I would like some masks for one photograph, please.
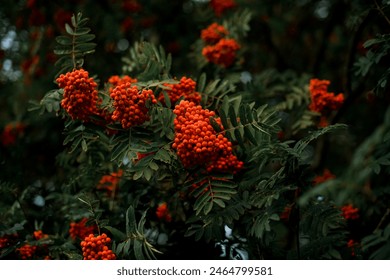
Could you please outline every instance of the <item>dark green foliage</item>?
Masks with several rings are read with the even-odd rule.
[[[162,254],[157,250],[150,244],[145,236],[144,232],[144,228],[146,215],[146,210],[143,214],[137,224],[137,222],[135,214],[135,210],[133,206],[129,206],[126,212],[126,234],[122,233],[116,229],[111,227],[106,227],[120,242],[113,246],[113,250],[118,257],[125,258],[134,258],[139,260],[148,259],[156,259],[155,254],[157,253]]]
[[[132,75],[138,77],[139,81],[162,80],[168,78],[172,62],[172,58],[170,54],[167,54],[162,46],[158,48],[152,44],[148,42],[136,42],[133,47],[129,51],[128,56],[124,57],[123,60],[124,65],[123,68],[123,73]]]
[[[372,234],[367,236],[362,239],[362,250],[369,254],[369,259],[376,260],[390,259],[390,245],[389,241],[390,233],[390,226],[388,225],[383,229],[376,229]]]
[[[390,259],[389,233],[390,116],[388,92],[389,66],[388,1],[285,1],[262,3],[255,1],[237,1],[237,7],[217,17],[207,1],[145,1],[139,9],[123,6],[121,1],[102,3],[88,0],[76,4],[64,3],[64,8],[73,11],[62,22],[54,2],[44,7],[33,6],[40,1],[30,1],[34,11],[46,12],[43,23],[30,18],[22,24],[15,21],[22,4],[4,4],[12,13],[10,18],[0,12],[1,58],[5,57],[0,74],[1,97],[0,188],[0,237],[8,238],[6,247],[0,248],[0,259],[21,259],[17,249],[27,243],[47,249],[38,258],[49,256],[53,259],[82,259],[80,241],[69,236],[70,223],[88,218],[87,225],[96,225],[96,234],[107,233],[113,241],[112,249],[119,259],[220,258],[214,251],[216,244],[233,242],[253,259]],[[186,169],[172,145],[175,139],[174,108],[185,96],[174,104],[170,99],[167,84],[177,84],[183,76],[192,78],[201,97],[201,107],[216,112],[209,122],[217,135],[224,135],[232,144],[232,152],[245,165],[235,173],[206,172],[204,165]],[[80,68],[86,69],[99,85],[98,109],[108,114],[108,119],[94,115],[87,121],[71,119],[61,108],[63,93],[53,81],[58,75]],[[108,78],[113,75],[128,75],[137,80],[133,85],[140,90],[151,89],[159,103],[146,102],[148,120],[142,124],[125,129],[109,116],[115,110]],[[207,45],[200,37],[201,30],[214,22],[223,25],[228,31],[226,38],[237,40],[240,46],[233,64],[227,68],[207,62],[201,51]],[[312,78],[330,80],[329,92],[342,92],[345,100],[341,108],[327,115],[325,127],[319,122],[323,114],[309,110],[312,99],[308,84]],[[344,218],[342,209],[347,204],[359,210],[356,219]],[[7,136],[7,124],[24,123],[14,138]],[[318,177],[326,169],[332,170],[333,177],[322,182]],[[39,229],[48,234],[48,239],[36,240],[32,234]],[[21,78],[16,78],[12,70],[20,64]],[[21,46],[6,47],[13,40]],[[23,16],[28,16],[31,11],[24,7]],[[233,230],[227,237],[226,228]]]
[[[65,24],[65,28],[67,35],[57,36],[56,39],[58,45],[53,52],[60,57],[59,58],[56,63],[56,66],[60,69],[55,77],[59,76],[60,74],[68,72],[74,69],[78,69],[82,67],[84,63],[84,57],[88,54],[93,53],[97,43],[90,42],[95,38],[95,34],[89,34],[91,30],[89,27],[85,27],[88,21],[88,18],[83,18],[82,13],[78,13],[77,15],[73,15],[71,19],[71,26],[67,23]]]
[[[381,34],[376,38],[366,41],[363,45],[364,48],[368,49],[366,55],[359,58],[355,64],[356,72],[355,70],[355,75],[358,76],[366,77],[369,72],[375,67],[372,66],[379,64],[387,58],[389,57],[390,43],[390,34]],[[388,86],[387,82],[390,76],[390,69],[385,66],[383,72],[380,77],[374,89],[375,92],[383,92]]]

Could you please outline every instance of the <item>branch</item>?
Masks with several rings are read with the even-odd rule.
[[[390,20],[386,15],[383,10],[379,5],[376,0],[374,0],[376,7],[376,8],[379,12],[385,19],[390,26]]]
[[[388,207],[386,212],[381,219],[374,231],[374,233],[378,231],[381,227],[387,218],[390,214],[390,207],[389,209]]]

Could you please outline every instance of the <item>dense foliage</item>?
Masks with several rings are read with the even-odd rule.
[[[390,258],[389,181],[390,147],[389,64],[390,34],[389,1],[310,0],[294,1],[209,0],[157,1],[117,0],[106,1],[70,0],[63,3],[29,0],[25,1],[5,1],[0,12],[1,57],[0,82],[1,129],[0,158],[0,259],[386,259]]]

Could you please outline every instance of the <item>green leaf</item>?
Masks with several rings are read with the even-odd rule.
[[[164,96],[164,101],[167,107],[170,108],[171,108],[171,101],[166,91],[162,91],[162,92]]]
[[[144,255],[142,251],[143,243],[140,241],[136,239],[134,239],[134,253],[135,257],[137,260],[141,260],[145,259],[144,256]]]
[[[153,174],[153,172],[150,168],[146,168],[143,170],[143,174],[146,180],[149,181],[150,181],[151,178]]]
[[[75,38],[75,42],[76,44],[80,43],[84,43],[88,42],[92,40],[96,37],[94,34],[84,34],[86,35],[78,36]]]
[[[71,26],[67,23],[65,23],[65,28],[66,32],[70,35],[74,35],[74,31]]]
[[[82,18],[82,14],[80,12],[78,15],[78,26],[81,27],[86,25],[86,24],[89,20],[89,18]]]
[[[130,253],[130,248],[133,242],[132,243],[132,239],[129,239],[125,241],[123,245],[123,251],[126,256],[129,255],[130,255],[131,251]]]
[[[57,43],[61,44],[62,45],[72,45],[73,43],[72,39],[70,37],[61,35],[62,36],[57,36],[56,39]]]
[[[197,91],[203,93],[205,89],[206,83],[206,74],[204,73],[202,73],[198,79],[197,82]]]
[[[157,160],[161,161],[165,163],[170,163],[171,161],[171,157],[169,153],[165,148],[162,148],[157,151],[158,152],[154,155],[154,159]]]
[[[207,204],[212,204],[211,197],[211,190],[207,190],[197,199],[193,207],[196,212],[196,215],[199,215],[202,210],[204,210]],[[210,207],[206,208],[209,209]]]
[[[214,179],[212,182],[213,187],[217,187],[230,188],[236,188],[237,186],[238,185],[234,182],[226,180],[218,180]]]
[[[240,129],[235,129],[234,132],[235,137],[238,142],[238,144],[242,147],[246,146],[245,145]]]
[[[87,152],[88,148],[87,144],[85,139],[82,139],[81,144],[82,150],[85,152]]]
[[[73,27],[77,27],[78,24],[76,23],[79,21],[79,17],[81,17],[81,13],[78,13],[77,18],[77,19],[76,21],[76,16],[73,14],[71,18],[71,23]]]
[[[206,203],[203,209],[204,214],[207,215],[211,211],[213,207],[213,203],[209,202],[210,203]]]
[[[212,190],[214,194],[214,195],[218,195],[218,193],[229,194],[231,194],[232,195],[237,193],[238,192],[234,189],[223,187],[214,187],[213,185]]]
[[[78,28],[74,30],[73,34],[70,35],[74,35],[77,36],[84,35],[88,34],[91,30],[90,28],[86,27],[81,27],[83,28]]]
[[[209,118],[210,122],[211,126],[212,126],[215,131],[215,132],[220,133],[222,131],[220,126],[217,122],[214,117],[211,117]]]
[[[201,185],[196,187],[191,193],[192,196],[197,197],[203,193],[209,186],[209,182],[205,182]]]
[[[67,56],[63,56],[61,57],[55,62],[55,66],[62,67],[70,66],[71,68],[73,65],[73,63],[71,58]]]
[[[237,127],[238,126],[237,117],[234,109],[232,105],[231,107],[230,105],[228,113],[229,113],[229,115],[230,121],[234,127]]]
[[[151,170],[157,171],[159,168],[159,167],[154,161],[150,161],[149,166]]]
[[[245,137],[249,139],[249,140],[252,144],[257,145],[257,141],[252,131],[252,127],[248,126],[244,126],[244,129]]]
[[[56,46],[54,50],[54,53],[57,55],[65,55],[72,54],[73,50],[71,48],[70,50],[68,46],[64,46],[60,45],[62,46]]]
[[[225,208],[226,205],[224,201],[220,199],[214,198],[213,200],[213,204],[214,203],[221,207],[221,208]]]
[[[114,239],[119,240],[125,240],[126,238],[126,234],[119,230],[113,227],[109,226],[104,226],[101,228],[104,228],[111,232],[112,236],[113,234]]]
[[[80,144],[82,140],[82,138],[79,138],[75,140],[72,144],[69,150],[69,152],[70,154],[74,152],[78,147]]]
[[[133,233],[136,232],[137,228],[136,220],[135,215],[135,211],[133,206],[129,206],[126,212],[126,235],[129,236]]]
[[[224,110],[222,108],[219,112],[219,114],[222,124],[225,129],[229,129],[229,124],[227,118],[227,116]]]
[[[135,173],[133,176],[133,180],[137,180],[141,178],[144,174],[144,170],[140,170],[136,172]]]
[[[79,44],[75,45],[75,51],[78,51],[84,53],[88,53],[93,52],[95,47],[96,47],[96,43],[81,43],[83,44]]]

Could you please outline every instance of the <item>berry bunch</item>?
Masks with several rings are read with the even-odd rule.
[[[210,44],[216,44],[216,43],[227,35],[228,35],[228,31],[226,30],[224,26],[220,25],[217,23],[212,23],[206,28],[201,31],[201,38],[205,43]]]
[[[210,2],[211,6],[215,13],[218,17],[222,15],[225,11],[234,8],[236,5],[237,4],[233,1],[235,0],[211,0]]]
[[[326,116],[332,111],[337,110],[340,108],[344,101],[344,97],[341,93],[337,95],[333,93],[329,93],[327,90],[330,83],[331,82],[327,80],[311,79],[310,82],[309,89],[311,97],[311,103],[309,107],[311,111],[318,112]]]
[[[77,69],[65,74],[61,74],[56,80],[60,88],[63,88],[64,90],[63,98],[61,102],[61,106],[65,109],[72,119],[77,119],[86,122],[90,121],[90,116],[93,115],[98,114],[97,106],[98,100],[98,96],[97,85],[93,78],[89,78],[89,73],[83,69]]]
[[[185,168],[191,168],[197,166],[202,166],[206,168],[208,172],[214,171],[227,172],[236,172],[242,168],[242,163],[233,154],[232,143],[222,134],[217,134],[210,123],[210,117],[215,117],[215,112],[204,109],[201,106],[189,101],[183,100],[176,106],[173,112],[177,115],[174,121],[175,135],[174,142],[172,146],[176,150],[179,157]],[[221,121],[217,118],[217,122]]]
[[[168,87],[171,89],[166,89],[167,94],[170,99],[172,104],[174,104],[178,101],[180,97],[184,97],[185,100],[191,101],[195,103],[196,104],[200,104],[201,98],[201,97],[200,93],[195,90],[196,86],[196,82],[190,78],[184,77],[183,76],[178,84],[164,84],[164,86]],[[164,103],[164,95],[161,94],[158,99],[161,103]]]
[[[21,247],[16,249],[16,250],[19,254],[21,258],[21,259],[25,260],[28,259],[32,259],[35,254],[36,251],[38,247],[37,246],[33,246],[29,244],[26,244],[22,246]]]
[[[125,75],[121,77],[117,75],[113,75],[108,79],[108,83],[109,83],[113,86],[110,88],[110,92],[111,92],[113,88],[114,88],[120,84],[127,83],[136,83],[138,79],[134,78],[129,77],[131,76]]]
[[[112,173],[108,175],[104,175],[100,180],[98,184],[97,188],[100,189],[106,190],[108,196],[111,196],[111,194],[116,192],[117,189],[121,178],[123,174],[123,170],[119,168],[118,172],[112,172]]]
[[[317,175],[313,180],[313,184],[316,185],[317,185],[331,179],[334,179],[336,176],[328,169],[324,169],[323,174],[321,175]]]
[[[45,254],[48,252],[45,252],[47,248],[45,245],[40,246],[32,245],[28,244],[26,244],[16,249],[22,259],[32,259],[34,256],[39,255]],[[33,232],[33,236],[35,240],[38,240],[43,239],[48,237],[48,235],[43,233],[42,230],[38,230]],[[46,259],[50,257],[46,256],[45,259]]]
[[[1,237],[0,238],[0,249],[7,248],[5,247],[9,247],[18,241],[17,240],[16,238],[19,236],[17,234],[13,234],[11,235],[5,235]]]
[[[43,234],[42,230],[36,230],[38,231],[34,231],[33,235],[36,240],[41,240],[39,239],[47,238],[48,236],[48,234]]]
[[[9,242],[9,240],[7,236],[2,236],[4,237],[0,237],[0,249],[7,247],[7,246]]]
[[[358,208],[354,208],[351,204],[347,204],[349,205],[346,205],[341,208],[342,212],[342,215],[345,219],[354,220],[359,218],[359,210]]]
[[[124,129],[134,126],[143,124],[145,121],[149,120],[147,104],[148,99],[153,104],[158,103],[154,95],[152,90],[148,89],[144,89],[141,91],[135,86],[131,86],[131,82],[125,82],[117,85],[111,92],[110,96],[114,101],[113,105],[115,109],[112,116],[112,120],[119,121]]]
[[[88,235],[90,236],[85,237],[84,241],[81,242],[81,244],[83,255],[84,260],[115,260],[116,256],[113,252],[113,251],[108,248],[108,244],[109,246],[111,242],[111,239],[104,233],[95,237],[93,234]]]
[[[0,136],[1,143],[5,146],[10,146],[16,143],[17,139],[23,136],[24,132],[26,126],[22,123],[18,122],[14,123],[10,123],[5,126],[3,131]]]
[[[218,171],[216,172],[228,173],[232,173],[234,174],[241,170],[243,166],[243,162],[238,160],[238,159],[234,154],[230,153],[225,156],[222,156],[218,157],[216,161],[209,162],[206,166],[206,170],[209,172]]]
[[[78,239],[77,238],[82,240],[90,234],[93,234],[96,229],[96,225],[86,226],[86,222],[89,220],[86,218],[84,218],[78,222],[71,222],[70,225],[69,233],[71,238],[74,240]]]
[[[156,210],[156,216],[161,220],[166,220],[164,221],[170,222],[172,219],[171,215],[168,209],[167,204],[168,203],[164,202],[159,204]]]
[[[203,48],[202,55],[210,62],[222,66],[226,68],[232,65],[236,58],[236,51],[240,49],[240,45],[236,41],[235,39],[226,39],[224,38],[220,40],[214,45],[208,45]]]

